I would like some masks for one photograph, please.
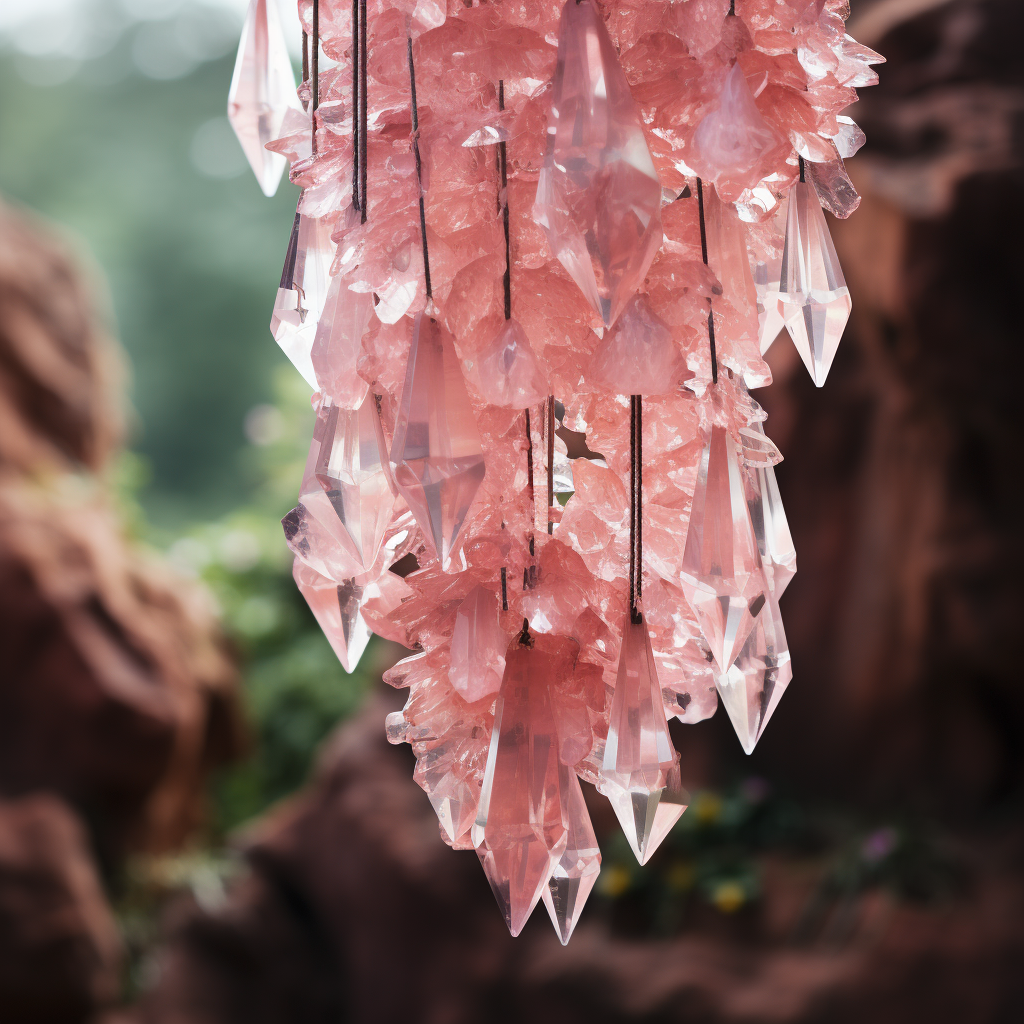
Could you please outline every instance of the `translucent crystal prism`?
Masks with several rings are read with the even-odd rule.
[[[459,606],[452,635],[449,679],[453,687],[466,701],[471,703],[492,695],[499,690],[504,671],[508,637],[500,625],[500,602],[495,592],[483,586],[477,586],[467,594]]]
[[[550,392],[540,364],[520,323],[513,318],[506,321],[496,336],[479,354],[476,361],[475,376],[480,392],[488,403],[499,406],[524,409],[543,401]]]
[[[452,338],[436,320],[422,312],[416,318],[390,456],[395,485],[406,500],[430,545],[446,569],[460,541],[461,529],[486,471],[481,442]]]
[[[768,588],[747,504],[737,445],[725,427],[713,423],[702,453],[684,550],[680,585],[720,670],[728,669],[737,656],[766,600]]]
[[[727,672],[718,674],[716,681],[719,695],[744,751],[751,754],[764,729],[792,678],[791,659],[780,613],[774,596],[770,596],[736,659]]]
[[[329,519],[324,503],[325,499],[345,532],[336,531],[356,569],[369,569],[375,562],[395,507],[395,499],[384,467],[387,461],[386,444],[374,394],[367,394],[359,408],[354,410],[339,408],[326,396],[321,402],[314,429],[314,435],[300,497],[303,504],[318,518]]]
[[[779,334],[785,327],[785,322],[779,307],[779,292],[781,273],[781,252],[777,252],[774,256],[769,253],[766,260],[758,260],[753,267],[753,276],[756,294],[759,331],[759,348],[762,355],[768,350]],[[773,222],[780,234],[784,234],[784,227],[787,217],[788,197],[784,197],[773,215]]]
[[[251,0],[244,24],[228,96],[228,118],[264,195],[274,195],[287,162],[283,156],[265,149],[266,144],[278,138],[289,108],[301,112],[292,66],[285,40],[276,0]]]
[[[318,320],[310,355],[318,388],[332,399],[335,405],[350,409],[358,407],[366,396],[368,385],[357,373],[362,340],[374,311],[372,293],[351,291],[339,275],[331,278],[322,312]]]
[[[579,646],[564,637],[534,636],[524,640],[517,636],[507,650],[504,676],[495,707],[495,717],[477,817],[472,830],[473,843],[512,935],[518,935],[540,898],[556,865],[561,859],[567,844],[566,800],[561,791],[568,777],[558,758],[558,738],[549,691],[556,681],[571,673]]]
[[[748,462],[744,470],[747,501],[753,529],[769,589],[777,602],[797,571],[795,548],[779,490],[774,467],[771,463],[752,465]],[[747,428],[752,432],[764,430],[759,423]]]
[[[661,188],[645,139],[639,113],[601,15],[590,0],[565,4],[562,11],[545,160],[538,183],[533,216],[546,233],[550,248],[607,326],[611,326],[642,281],[662,241]]]
[[[790,191],[785,244],[780,273],[779,308],[793,342],[816,386],[823,386],[834,358],[852,307],[850,296],[817,194],[810,182],[797,182]]]
[[[670,735],[647,626],[641,614],[637,622],[627,610],[623,631],[616,683],[610,710],[608,731],[598,788],[611,802],[625,834],[641,864],[645,863],[674,822],[669,823],[658,840],[654,839],[655,826],[659,821],[657,812],[670,775],[678,760]],[[678,804],[673,804],[676,820],[684,808]]]
[[[364,621],[360,609],[364,589],[353,580],[338,583],[320,575],[296,557],[293,567],[293,578],[346,672],[353,673],[370,638],[371,632]]]
[[[326,299],[335,247],[331,237],[331,224],[327,218],[313,218],[297,212],[295,217],[271,320],[271,333],[288,358],[314,390],[319,389],[311,356],[318,323]]]
[[[563,765],[562,769],[565,779],[562,789],[565,806],[563,811],[567,827],[566,847],[552,872],[542,896],[547,911],[562,944],[568,943],[599,874],[602,857],[579,781],[575,773]]]

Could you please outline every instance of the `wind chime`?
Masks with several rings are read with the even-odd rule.
[[[579,781],[591,782],[610,802],[639,862],[647,862],[687,806],[667,718],[697,723],[723,703],[744,750],[751,753],[793,675],[778,602],[797,565],[773,467],[781,458],[750,391],[771,383],[763,354],[785,328],[816,385],[824,384],[852,305],[821,208],[846,218],[860,201],[842,163],[865,139],[844,111],[883,59],[845,34],[846,0],[590,0],[450,3],[443,0],[300,0],[304,78],[297,91],[274,0],[251,0],[231,87],[228,113],[264,193],[273,194],[287,160],[301,193],[271,323],[274,338],[312,388],[316,422],[297,507],[283,520],[297,583],[347,671],[353,671],[372,631],[417,651],[384,675],[409,701],[385,723],[390,742],[409,742],[444,840],[456,849],[476,849],[513,936],[542,899],[563,944],[569,939],[602,861]],[[585,434],[587,456],[568,459],[564,431]],[[417,567],[403,578],[389,569],[412,555]]]

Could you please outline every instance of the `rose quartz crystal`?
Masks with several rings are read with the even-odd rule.
[[[699,723],[722,703],[746,751],[754,747],[792,674],[777,600],[796,571],[795,550],[773,469],[782,454],[765,432],[765,412],[748,391],[771,382],[761,353],[786,324],[817,384],[823,381],[850,309],[821,209],[847,216],[859,200],[842,164],[863,142],[863,133],[844,113],[881,58],[845,34],[846,0],[741,0],[730,15],[730,0],[524,0],[515,4],[385,0],[369,5],[364,134],[353,94],[350,0],[319,0],[320,101],[314,115],[300,110],[293,91],[270,89],[276,60],[247,28],[232,93],[233,117],[257,174],[287,156],[300,198],[272,323],[275,338],[315,391],[316,428],[296,508],[282,520],[298,583],[347,666],[370,630],[416,651],[384,675],[409,698],[385,723],[389,741],[409,743],[445,843],[476,850],[514,933],[542,897],[561,942],[571,935],[601,863],[579,780],[601,787],[641,861],[652,855],[688,802],[666,722]],[[630,618],[630,394],[642,395],[642,623]],[[366,157],[365,212],[352,203],[356,136]],[[273,31],[273,10],[255,0],[250,14]],[[705,265],[696,176],[703,178]],[[717,368],[709,349],[708,314],[715,319]],[[299,0],[300,19],[312,31],[312,2]],[[565,442],[586,447],[587,456],[569,460]],[[418,107],[411,108],[410,46]],[[298,95],[312,109],[311,82]]]
[[[551,249],[607,326],[611,326],[641,282],[661,242],[661,188],[645,140],[641,121],[610,37],[591,0],[563,6],[548,132],[548,147],[534,205],[534,218],[545,229]]]

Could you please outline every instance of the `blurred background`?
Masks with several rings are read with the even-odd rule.
[[[783,602],[796,676],[755,755],[744,757],[724,715],[674,731],[694,803],[646,870],[638,869],[606,806],[591,804],[605,859],[600,880],[571,944],[563,951],[540,910],[518,940],[509,939],[474,855],[443,846],[431,807],[411,778],[412,754],[384,743],[383,717],[403,700],[379,681],[399,650],[374,641],[355,675],[345,675],[293,585],[278,519],[292,507],[312,426],[307,390],[271,339],[267,326],[297,193],[286,181],[272,200],[263,198],[231,133],[224,110],[245,0],[0,0],[0,1019],[6,1024],[250,1024],[484,1020],[698,1022],[1019,1022],[1024,1001],[1024,689],[1018,649],[1024,603],[1018,397],[1024,170],[1024,7],[1016,0],[854,0],[851,33],[889,58],[851,113],[868,132],[868,146],[847,166],[865,199],[849,222],[830,221],[855,306],[826,390],[816,391],[787,342],[773,345],[768,429],[787,457],[778,471],[801,567]]]

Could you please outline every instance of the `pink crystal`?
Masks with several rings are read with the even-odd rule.
[[[567,944],[575,928],[583,908],[600,872],[601,854],[578,778],[572,770],[564,767],[562,793],[565,803],[563,814],[567,827],[566,847],[553,870],[542,897],[556,932],[562,944]]]
[[[357,408],[366,396],[368,384],[357,373],[362,340],[369,324],[374,308],[372,295],[368,292],[357,292],[350,290],[341,276],[332,277],[327,293],[324,308],[317,325],[311,352],[311,361],[319,389],[331,398],[335,405],[345,408]]]
[[[449,679],[453,687],[468,702],[474,702],[496,693],[500,687],[505,666],[505,654],[508,644],[508,637],[499,623],[500,603],[495,592],[482,586],[476,586],[463,600],[457,613],[451,643],[451,659]]]
[[[562,11],[546,154],[533,209],[534,219],[544,229],[553,252],[607,326],[611,326],[641,283],[661,243],[661,188],[643,133],[641,121],[613,43],[592,0],[568,1]]]
[[[631,612],[626,613],[616,681],[611,707],[599,789],[611,802],[624,832],[641,865],[647,861],[684,809],[678,802],[671,803],[673,820],[666,825],[663,819],[657,824],[661,835],[654,841],[654,832],[660,802],[678,758],[671,740],[647,626],[641,614],[635,622]]]
[[[736,444],[725,427],[713,424],[702,454],[691,510],[680,583],[721,672],[730,666],[744,643],[766,599],[767,585],[747,505]]]
[[[823,385],[834,358],[852,307],[850,295],[817,195],[811,183],[797,182],[790,193],[785,245],[781,268],[779,308],[793,342],[816,386]]]
[[[360,606],[363,596],[363,587],[350,580],[339,583],[322,576],[297,558],[293,566],[293,578],[346,672],[353,673],[371,636],[360,612]]]
[[[506,321],[496,336],[477,356],[473,375],[484,399],[492,405],[521,409],[541,403],[550,392],[540,364],[520,323],[513,318]]]
[[[269,197],[275,194],[286,163],[283,156],[265,149],[266,144],[279,137],[286,114],[291,109],[301,113],[292,66],[275,0],[251,0],[244,24],[228,96],[228,117],[262,191]]]
[[[589,370],[591,379],[613,393],[654,395],[673,392],[682,379],[690,376],[670,328],[653,312],[642,296],[633,296],[627,303],[622,313],[595,349]]]
[[[792,678],[792,669],[789,650],[778,606],[774,597],[770,597],[758,616],[757,620],[737,658],[726,673],[718,674],[717,685],[720,697],[742,746],[747,755],[751,753]]]
[[[852,215],[860,205],[861,198],[847,172],[843,161],[833,143],[833,159],[823,162],[805,164],[807,177],[814,187],[822,206],[839,219],[845,219]]]
[[[288,358],[315,391],[318,386],[311,355],[319,319],[326,299],[330,278],[330,268],[334,253],[331,222],[328,218],[313,218],[297,212],[295,217],[271,320],[271,333]]]
[[[720,196],[727,201],[735,200],[743,190],[756,186],[777,159],[780,150],[790,148],[765,121],[755,103],[741,66],[737,62],[726,77],[717,107],[705,116],[694,132],[689,162],[698,176],[713,183]]]
[[[571,671],[579,646],[563,637],[535,636],[523,642],[517,637],[508,648],[504,676],[495,708],[494,723],[477,818],[471,833],[477,852],[512,935],[518,935],[536,905],[566,848],[567,830],[562,789],[566,781],[565,768],[559,761],[557,733],[548,690]]]

